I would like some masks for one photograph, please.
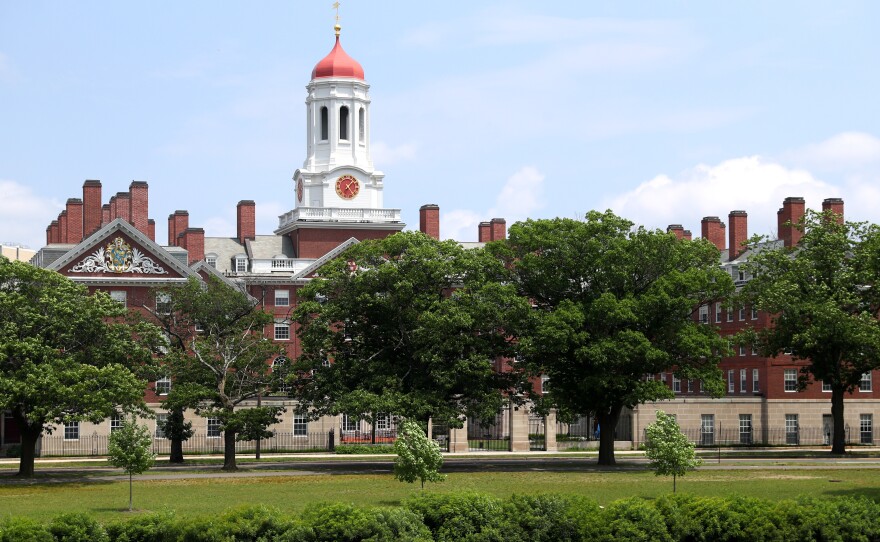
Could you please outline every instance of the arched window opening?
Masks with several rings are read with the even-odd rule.
[[[359,117],[358,121],[359,127],[359,142],[364,144],[365,138],[365,111],[362,106],[359,110]]]
[[[321,108],[321,140],[324,141],[328,140],[329,136],[328,134],[329,130],[329,114],[327,106]]]
[[[339,124],[339,128],[340,140],[349,140],[348,133],[349,111],[348,106],[342,106],[340,109]]]
[[[275,376],[281,380],[281,381],[277,390],[283,394],[288,394],[291,389],[290,383],[286,380],[289,375],[288,359],[284,356],[279,356],[273,360],[272,369]]]

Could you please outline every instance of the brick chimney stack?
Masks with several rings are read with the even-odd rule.
[[[255,202],[251,200],[243,200],[238,202],[237,207],[237,234],[238,240],[241,244],[245,244],[245,240],[250,239],[255,239]]]
[[[68,222],[67,211],[63,210],[59,215],[58,219],[59,225],[59,243],[68,243]]]
[[[493,241],[506,239],[506,220],[502,218],[494,218],[490,220],[491,236],[491,240]]]
[[[102,226],[102,205],[101,201],[102,193],[102,186],[100,180],[86,180],[83,185],[83,236],[86,237],[90,235]]]
[[[671,224],[667,226],[667,233],[674,233],[677,239],[682,239],[684,236],[684,227],[680,224]]]
[[[783,241],[786,247],[791,247],[796,246],[802,237],[802,233],[796,226],[805,214],[805,200],[801,197],[787,197],[783,203],[783,207],[779,210],[778,215],[779,239]]]
[[[691,230],[684,230],[683,234],[683,238],[690,241],[691,239],[692,241],[692,234]]]
[[[735,260],[738,256],[744,252],[743,244],[747,241],[748,237],[747,224],[747,215],[746,211],[740,210],[734,210],[729,213],[728,222],[730,226],[729,233],[729,261]]]
[[[130,213],[131,209],[130,205],[131,195],[127,192],[118,192],[116,195],[116,215],[112,218],[120,218],[128,222],[131,222],[131,217]]]
[[[168,246],[178,246],[178,236],[188,228],[188,212],[184,210],[178,210],[168,216]]]
[[[828,198],[823,200],[822,207],[823,212],[830,211],[834,212],[837,216],[838,223],[843,224],[844,220],[844,201],[840,198]]]
[[[156,241],[156,223],[154,219],[148,219],[148,228],[147,234],[150,239],[154,242]]]
[[[129,221],[135,228],[146,235],[149,233],[148,226],[148,183],[141,181],[132,181],[129,188]]]
[[[101,208],[101,225],[103,226],[109,223],[111,220],[112,213],[111,212],[111,206],[108,202],[108,204],[103,204]],[[113,200],[113,198],[110,199]]]
[[[439,206],[435,204],[427,204],[421,206],[419,210],[420,224],[420,231],[428,236],[439,240],[440,236]]]
[[[59,220],[54,220],[50,223],[49,230],[49,244],[54,244],[60,242],[59,227]]]
[[[188,251],[188,258],[189,266],[204,259],[204,247],[205,233],[203,228],[186,228],[181,234],[184,248]]]
[[[712,243],[722,252],[725,248],[725,232],[726,228],[725,224],[720,221],[719,217],[715,216],[709,216],[703,218],[701,222],[701,236],[705,239]]]
[[[484,243],[491,241],[491,225],[489,221],[479,222],[478,229],[478,242]]]
[[[83,200],[76,198],[69,198],[66,203],[67,223],[67,231],[66,235],[68,243],[77,244],[83,240]]]

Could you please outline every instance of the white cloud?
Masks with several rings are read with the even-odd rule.
[[[819,179],[806,170],[789,168],[758,156],[730,159],[714,166],[699,165],[674,177],[659,175],[632,190],[603,202],[602,208],[611,208],[615,213],[653,228],[664,228],[671,223],[680,223],[696,237],[700,236],[700,222],[703,216],[719,216],[725,223],[730,210],[746,210],[749,215],[749,233],[776,234],[776,212],[786,197],[793,196],[805,197],[808,208],[820,208],[823,199],[842,196],[844,191],[839,187]]]
[[[880,139],[870,134],[862,132],[845,132],[833,136],[826,140],[815,144],[811,144],[783,155],[781,159],[813,168],[830,171],[849,171],[871,165],[880,166]]]
[[[11,180],[0,180],[0,194],[4,194],[0,201],[0,241],[22,243],[34,249],[38,249],[45,245],[45,230],[63,208],[63,204],[55,200],[43,198],[33,193],[30,187],[23,185]]]
[[[508,226],[517,221],[526,219],[544,206],[543,189],[545,177],[537,168],[530,166],[524,166],[509,177],[496,198],[495,205],[487,210],[480,212],[469,209],[455,209],[451,211],[441,213],[441,238],[466,241],[471,240],[477,240],[477,229],[480,222],[495,218],[504,218]]]
[[[414,143],[405,143],[392,147],[386,143],[381,141],[371,143],[371,153],[374,163],[380,169],[392,164],[414,159],[417,153],[417,145]]]

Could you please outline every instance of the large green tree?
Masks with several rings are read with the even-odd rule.
[[[518,374],[495,365],[500,356],[512,356],[514,346],[510,339],[515,325],[529,313],[528,302],[517,294],[513,285],[499,281],[507,272],[500,261],[479,250],[466,250],[454,241],[438,241],[417,232],[404,232],[379,240],[361,242],[321,269],[320,276],[299,291],[300,303],[295,313],[303,352],[296,362],[297,377],[292,384],[303,409],[314,416],[344,413],[370,416],[382,411],[424,421],[431,417],[437,422],[460,426],[464,414],[480,419],[492,419],[508,396],[517,398]]]
[[[805,385],[811,376],[831,387],[831,410],[834,422],[831,453],[845,454],[844,397],[858,386],[864,374],[880,367],[880,228],[862,223],[845,222],[831,210],[820,214],[809,210],[796,226],[803,234],[798,244],[788,248],[760,237],[750,240],[752,252],[744,267],[751,277],[740,293],[742,302],[770,314],[770,325],[756,332],[755,340],[763,355],[775,356],[789,351],[796,362],[802,363],[801,385]]]
[[[143,396],[147,381],[139,376],[146,373],[152,364],[152,347],[156,345],[157,328],[142,322],[133,325],[125,321],[126,309],[101,291],[89,296],[86,288],[55,272],[0,258],[0,412],[9,411],[20,429],[22,442],[19,476],[33,476],[35,445],[42,432],[51,430],[53,425],[85,420],[97,423],[120,410],[145,411]]]
[[[614,464],[614,433],[623,408],[671,397],[671,391],[662,383],[646,376],[668,371],[686,379],[703,379],[703,388],[714,394],[721,391],[720,355],[726,351],[726,343],[711,325],[698,323],[694,315],[700,305],[729,296],[733,288],[732,280],[719,266],[719,252],[710,242],[681,240],[671,234],[634,227],[632,223],[611,213],[589,212],[583,220],[566,219],[532,220],[512,225],[507,241],[490,247],[513,269],[518,290],[534,303],[533,324],[519,338],[519,349],[527,367],[536,375],[548,375],[546,402],[572,415],[595,415],[601,427],[599,464]]]
[[[282,353],[281,347],[264,337],[265,328],[274,322],[273,316],[259,309],[259,300],[250,297],[243,291],[214,276],[207,276],[203,281],[192,277],[183,285],[163,291],[167,296],[167,317],[163,323],[172,346],[163,360],[163,369],[173,383],[165,403],[173,413],[185,407],[192,408],[202,416],[218,418],[224,435],[224,470],[236,470],[235,441],[272,436],[267,428],[277,421],[284,408],[273,406],[252,407],[245,404],[259,397],[269,395],[283,384],[280,376],[271,370],[271,360]]]

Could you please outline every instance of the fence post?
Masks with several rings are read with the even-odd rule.
[[[335,434],[333,429],[330,429],[328,435],[328,448],[330,452],[335,452]]]

